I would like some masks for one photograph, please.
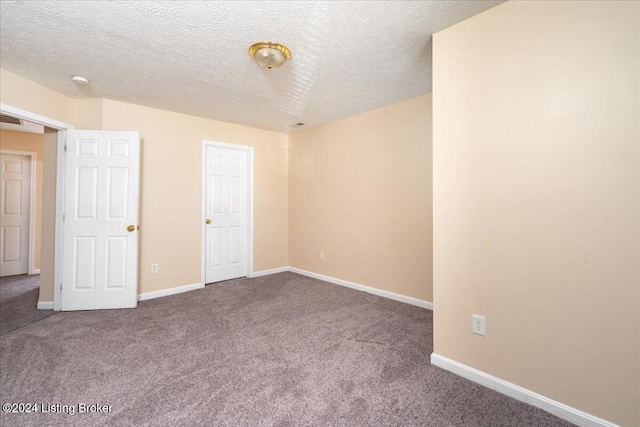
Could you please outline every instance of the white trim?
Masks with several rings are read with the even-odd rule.
[[[270,275],[284,272],[288,272],[290,271],[290,267],[286,266],[285,267],[281,267],[267,270],[262,270],[257,272],[253,272],[253,274],[249,277],[254,278]]]
[[[31,169],[30,210],[30,225],[29,248],[29,275],[33,275],[35,270],[34,261],[35,263],[35,216],[36,194],[36,175],[37,153],[32,151],[31,160]],[[42,141],[44,144],[44,136]]]
[[[29,151],[10,150],[0,149],[0,154],[29,157],[30,166],[30,189],[29,212],[29,242],[27,266],[28,270],[27,274],[30,275],[36,274],[34,266],[35,254],[34,255],[35,245],[35,213],[36,191],[36,173],[37,153]]]
[[[206,146],[207,148],[206,140],[202,140],[201,164],[201,186],[202,184],[201,191],[201,283],[204,287],[206,280],[206,231],[205,227],[206,213]]]
[[[288,266],[259,271],[253,273],[249,278],[256,278],[284,272],[291,272],[324,281],[330,283],[369,293],[378,296],[405,303],[427,309],[433,310],[433,303],[431,302],[375,288],[331,277]]]
[[[137,299],[138,301],[142,301],[173,295],[195,290],[204,288],[204,285],[201,283],[196,283],[187,285],[156,291],[138,294]]]
[[[248,177],[248,183],[249,187],[248,194],[248,234],[247,241],[248,239],[247,255],[248,259],[247,272],[247,277],[253,277],[254,245],[254,188],[255,166],[254,147],[245,147],[248,151],[249,160]]]
[[[38,153],[35,152],[27,151],[14,150],[0,149],[0,152],[10,155],[16,155],[21,156],[19,155],[26,156],[34,156]]]
[[[54,306],[54,303],[51,301],[38,301],[37,305],[37,309],[40,310],[52,310]]]
[[[205,228],[206,212],[206,144],[204,139],[203,141],[201,150],[201,283],[204,287],[206,280],[206,230]]]
[[[29,263],[28,267],[29,271],[29,275],[35,274],[35,268],[34,264],[35,258],[35,215],[36,193],[36,176],[37,152],[30,152],[31,162],[31,169],[30,210],[30,220],[29,253]]]
[[[206,281],[205,256],[206,252],[205,248],[206,232],[205,224],[206,214],[206,150],[207,146],[211,146],[246,151],[248,155],[248,171],[247,182],[248,186],[247,239],[247,277],[254,277],[253,268],[254,246],[254,178],[254,147],[236,144],[232,144],[202,139],[202,175],[201,220],[201,283],[204,287]]]
[[[40,273],[40,269],[34,269],[32,274],[35,275],[41,274]]]
[[[532,391],[516,385],[440,355],[433,353],[431,355],[431,363],[434,365],[508,396],[544,410],[563,419],[583,427],[617,427],[617,425],[569,406],[536,393]]]
[[[306,276],[325,281],[331,283],[347,287],[372,294],[423,308],[433,310],[433,303],[431,302],[383,290],[331,277],[303,270],[293,267],[289,267],[289,271]]]
[[[4,114],[45,126],[54,129],[59,130],[74,129],[73,125],[43,116],[5,104],[0,103],[0,112]]]

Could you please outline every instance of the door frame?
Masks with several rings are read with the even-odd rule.
[[[203,287],[206,283],[206,247],[205,243],[206,239],[206,229],[205,225],[206,213],[206,181],[207,164],[206,151],[207,147],[214,147],[239,150],[247,152],[247,169],[248,173],[247,178],[247,229],[247,277],[253,277],[254,227],[254,147],[236,144],[225,143],[221,142],[203,139],[202,142],[202,196],[201,219],[201,283]]]
[[[47,309],[52,308],[58,312],[61,308],[63,238],[64,189],[65,154],[64,149],[66,138],[66,130],[75,128],[73,125],[25,110],[5,104],[0,103],[0,113],[5,114],[39,124],[57,131],[56,188],[55,230],[54,233],[54,268],[53,275],[54,279],[53,300],[53,307],[47,306],[47,304],[38,304],[38,308]]]
[[[0,154],[29,157],[30,166],[31,170],[30,175],[30,188],[29,211],[29,243],[28,258],[27,262],[28,266],[28,275],[40,274],[40,270],[34,268],[34,262],[35,232],[34,228],[35,224],[34,218],[35,214],[35,203],[36,181],[36,175],[35,173],[37,154],[36,152],[0,149]]]

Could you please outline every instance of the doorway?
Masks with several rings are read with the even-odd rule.
[[[37,309],[54,309],[59,310],[59,290],[61,286],[61,265],[62,258],[61,245],[62,199],[64,192],[63,177],[63,169],[57,164],[64,161],[64,144],[67,129],[73,129],[72,125],[18,108],[4,104],[0,104],[0,113],[21,120],[33,123],[44,127],[42,186],[41,210],[42,214],[42,220],[40,256],[41,260],[40,275],[39,298],[37,304]]]
[[[61,231],[59,225],[62,218],[62,211],[58,209],[58,196],[63,195],[62,171],[57,165],[64,153],[64,142],[66,130],[74,127],[66,123],[8,105],[0,103],[0,114],[14,119],[18,123],[33,126],[39,126],[42,136],[42,156],[37,156],[38,172],[41,172],[42,186],[36,199],[40,206],[41,218],[40,237],[36,236],[34,246],[39,247],[35,252],[39,252],[39,268],[34,268],[33,273],[40,273],[37,305],[37,309],[56,309],[57,292],[53,291],[59,288],[60,281],[56,275],[60,273],[57,263],[61,262],[60,242],[57,237]]]
[[[202,283],[207,284],[242,277],[251,277],[253,270],[253,200],[254,154],[253,147],[203,140],[202,161]]]

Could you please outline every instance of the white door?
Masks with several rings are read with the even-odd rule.
[[[62,310],[76,310],[130,308],[137,306],[138,249],[138,226],[140,140],[137,132],[69,130],[67,134],[65,162],[65,188],[64,201]]]
[[[228,148],[206,145],[205,219],[205,283],[209,283],[247,276],[248,190],[248,152],[241,149]]]
[[[3,153],[0,157],[0,194],[1,211],[0,220],[0,276],[7,276],[25,274],[29,272],[30,207],[31,191],[31,164],[30,157]]]

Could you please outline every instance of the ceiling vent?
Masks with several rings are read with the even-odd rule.
[[[305,123],[299,122],[294,124],[293,124],[288,127],[291,128],[295,128],[300,127],[305,125]]]
[[[17,125],[22,125],[23,121],[14,117],[2,114],[0,114],[0,123],[5,123]]]

